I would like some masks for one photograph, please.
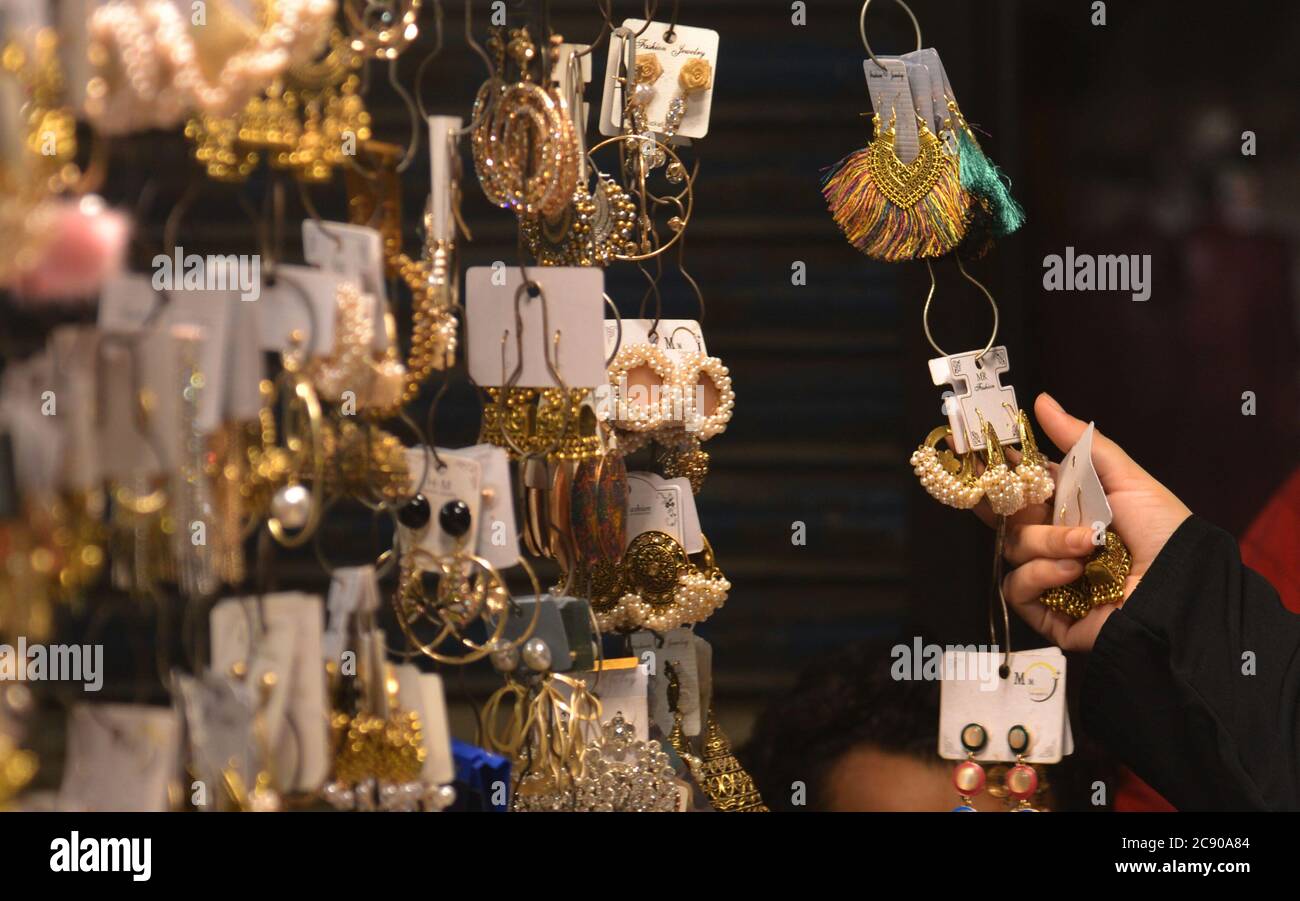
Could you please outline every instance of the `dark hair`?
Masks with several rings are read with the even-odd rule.
[[[863,745],[937,762],[939,683],[927,680],[895,680],[891,674],[893,641],[875,639],[847,646],[821,658],[801,672],[797,684],[768,705],[759,718],[749,741],[737,753],[753,778],[765,802],[773,810],[824,809],[823,783],[832,765],[849,750]],[[807,807],[790,806],[791,785],[798,780],[807,786]]]
[[[861,641],[821,657],[802,671],[795,686],[772,701],[760,715],[750,739],[737,753],[770,810],[826,810],[825,781],[833,765],[851,749],[866,746],[940,765],[937,749],[940,683],[932,679],[894,679],[892,649],[905,638]],[[1117,785],[1115,766],[1098,747],[1076,732],[1076,752],[1048,770],[1054,810],[1103,810],[1110,805],[1094,806],[1089,799],[1094,779]],[[807,788],[806,805],[792,806],[792,784],[801,781]]]

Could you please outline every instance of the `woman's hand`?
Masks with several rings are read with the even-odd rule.
[[[1052,511],[1049,503],[1030,506],[1008,519],[1003,555],[1015,567],[1003,580],[1004,597],[1030,626],[1065,651],[1090,651],[1104,623],[1119,605],[1097,606],[1080,620],[1045,607],[1037,600],[1047,589],[1068,584],[1082,575],[1084,562],[1095,549],[1092,527],[1050,526]],[[1127,545],[1132,556],[1132,567],[1123,589],[1123,602],[1128,598],[1172,534],[1191,513],[1181,501],[1130,458],[1117,444],[1095,431],[1092,446],[1092,460],[1113,512],[1112,528]],[[1041,430],[1064,453],[1080,439],[1088,424],[1066,413],[1055,400],[1045,393],[1036,398],[1035,413]],[[989,523],[994,519],[984,502],[976,511]]]

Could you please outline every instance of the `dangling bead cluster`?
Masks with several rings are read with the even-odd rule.
[[[986,783],[986,774],[983,767],[975,760],[975,754],[987,745],[987,733],[983,727],[974,723],[964,726],[961,733],[961,742],[967,753],[967,759],[957,764],[953,773],[953,784],[961,799],[961,803],[954,808],[954,812],[975,812],[972,799],[984,790]]]
[[[1019,476],[1007,468],[1004,462],[987,468],[980,478],[984,493],[994,513],[1003,516],[1010,516],[1021,510],[1025,504],[1025,496],[1024,485]]]

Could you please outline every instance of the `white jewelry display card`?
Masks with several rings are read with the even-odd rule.
[[[518,265],[500,264],[488,267],[470,267],[466,272],[466,330],[470,376],[480,386],[505,386],[519,364],[521,342],[523,359],[516,387],[561,387],[552,376],[547,362],[552,360],[564,385],[571,389],[594,388],[606,382],[603,330],[604,294],[604,272],[596,267],[528,267],[526,276],[542,288],[539,297],[531,297],[522,289],[523,275]],[[522,335],[517,334],[516,310],[522,325]]]
[[[611,358],[618,348],[640,344],[649,344],[662,349],[672,362],[677,363],[687,354],[697,351],[707,355],[707,351],[699,322],[693,320],[663,319],[657,321],[652,319],[622,319],[620,341],[620,322],[616,320],[605,320],[605,354]]]
[[[1053,524],[1068,526],[1108,527],[1113,519],[1113,513],[1091,458],[1091,449],[1095,431],[1095,423],[1090,423],[1084,433],[1063,459],[1058,469]]]
[[[1066,659],[1057,647],[1015,652],[1009,655],[1010,674],[1004,679],[998,673],[1005,656],[1001,653],[946,650],[943,654],[938,755],[949,760],[966,759],[967,753],[960,740],[964,726],[974,723],[983,727],[987,736],[987,746],[974,754],[978,761],[1014,763],[1017,759],[1006,738],[1012,726],[1022,726],[1029,732],[1030,744],[1024,758],[1028,763],[1057,764],[1063,755],[1068,722],[1065,695]]]
[[[479,461],[456,450],[437,448],[437,456],[441,464],[423,447],[406,448],[407,467],[412,479],[412,489],[419,492],[430,505],[430,521],[419,530],[398,526],[403,548],[419,547],[436,558],[446,557],[459,549],[472,554],[476,553],[482,497],[481,492],[482,470]],[[439,513],[444,504],[459,500],[469,507],[471,521],[470,531],[461,539],[447,534],[439,524]],[[431,565],[429,560],[417,559],[416,564],[426,568]],[[422,477],[424,482],[416,486],[415,481]]]
[[[303,222],[302,233],[304,258],[312,266],[318,267],[339,277],[355,281],[364,291],[381,300],[387,299],[384,271],[383,239],[377,230],[366,226],[330,221],[319,222],[306,218]]]
[[[649,54],[657,57],[662,71],[650,85],[651,95],[646,107],[647,124],[652,131],[662,134],[669,130],[665,124],[674,99],[685,99],[685,110],[675,134],[687,138],[704,138],[708,131],[712,97],[717,75],[719,36],[715,30],[658,22],[649,22],[639,19],[624,19],[622,26],[640,35],[635,37],[637,57]],[[618,72],[622,41],[610,38],[599,130],[606,136],[619,135],[623,132],[624,92],[613,76]],[[695,76],[694,84],[700,84],[705,71],[696,60],[708,65],[707,87],[685,92],[679,81],[683,68],[692,63],[688,76]]]
[[[161,812],[169,809],[169,787],[178,776],[180,757],[180,720],[175,710],[168,707],[122,704],[78,704],[69,712],[67,750],[59,799],[66,809],[100,812]]]
[[[1001,375],[1010,369],[1006,348],[1000,345],[991,348],[983,356],[979,350],[929,360],[928,364],[933,384],[938,386],[950,385],[954,392],[943,404],[951,426],[953,447],[956,453],[985,449],[985,437],[981,422],[993,425],[998,441],[1003,445],[1019,443],[1019,433],[1016,418],[1019,409],[1013,387],[1001,384]]]

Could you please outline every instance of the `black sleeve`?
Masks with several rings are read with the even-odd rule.
[[[1234,537],[1194,515],[1177,529],[1124,606],[1108,618],[1087,661],[1082,697],[1084,728],[1180,810],[1257,810],[1300,809],[1300,762],[1297,758],[1297,705],[1300,694],[1300,618],[1283,608],[1276,591],[1258,574],[1243,566]]]

